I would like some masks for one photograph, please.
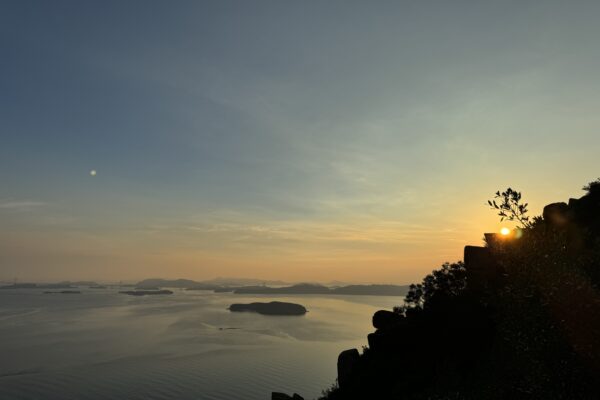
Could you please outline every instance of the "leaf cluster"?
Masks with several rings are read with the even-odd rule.
[[[522,228],[526,228],[531,227],[531,221],[528,215],[528,203],[521,202],[522,198],[521,192],[516,191],[509,187],[504,192],[497,191],[493,200],[488,200],[488,204],[490,208],[498,211],[498,216],[500,216],[502,221],[506,220],[509,221],[518,221],[522,226]]]
[[[582,188],[582,190],[584,190],[588,192],[588,194],[590,194],[600,192],[600,178],[598,178],[598,179],[589,183]]]
[[[454,263],[447,262],[442,264],[441,268],[426,276],[420,284],[411,284],[407,293],[404,306],[395,308],[395,312],[404,313],[407,309],[414,308],[422,309],[435,295],[454,296],[458,295],[466,288],[466,272],[464,264],[461,260]]]

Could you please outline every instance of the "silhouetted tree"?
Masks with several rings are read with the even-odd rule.
[[[584,190],[588,192],[588,194],[593,194],[600,193],[600,178],[598,178],[598,179],[589,183],[582,188],[582,190]]]
[[[498,215],[501,217],[501,221],[507,220],[510,221],[518,221],[522,226],[524,228],[531,227],[531,222],[529,216],[526,215],[528,211],[527,209],[528,203],[522,203],[521,200],[522,196],[521,192],[515,191],[509,187],[504,192],[497,191],[493,200],[488,200],[488,203],[491,208],[498,211]],[[500,204],[495,201],[499,198]]]
[[[437,295],[442,295],[451,297],[459,295],[466,288],[466,273],[463,261],[458,261],[454,263],[445,262],[438,271],[436,270],[426,276],[420,284],[411,284],[408,292],[405,298],[405,305],[395,308],[395,312],[403,313],[407,310],[413,308],[423,308],[427,302]]]

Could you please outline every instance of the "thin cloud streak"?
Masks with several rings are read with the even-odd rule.
[[[47,204],[44,202],[28,200],[12,200],[14,201],[8,200],[10,201],[0,201],[0,209],[13,210],[19,210],[17,211],[25,210],[29,210],[40,207],[44,206]]]

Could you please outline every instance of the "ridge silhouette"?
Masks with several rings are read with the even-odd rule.
[[[600,399],[600,305],[600,179],[585,186],[586,194],[567,203],[553,203],[546,206],[542,216],[530,219],[526,216],[527,204],[521,202],[521,194],[511,189],[495,195],[502,203],[489,202],[502,218],[521,222],[523,226],[507,235],[485,234],[485,246],[466,246],[464,262],[446,263],[426,277],[421,284],[411,285],[403,306],[376,312],[373,317],[374,332],[368,335],[368,347],[364,347],[362,353],[355,349],[346,350],[338,356],[338,378],[336,384],[324,391],[321,400],[358,399]]]

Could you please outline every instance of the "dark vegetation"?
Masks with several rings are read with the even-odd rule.
[[[584,187],[586,194],[581,198],[545,206],[543,216],[529,218],[520,193],[511,189],[496,194],[489,204],[503,220],[513,221],[519,224],[507,237],[487,233],[485,247],[466,247],[465,262],[447,263],[426,277],[421,284],[411,285],[404,304],[391,311],[378,311],[372,319],[376,331],[368,336],[369,345],[360,353],[354,349],[343,352],[338,359],[338,383],[323,393],[323,399],[600,399],[600,179]]]

